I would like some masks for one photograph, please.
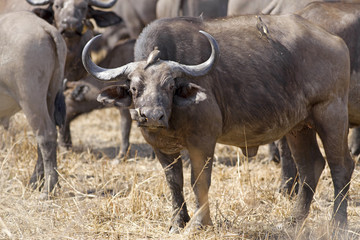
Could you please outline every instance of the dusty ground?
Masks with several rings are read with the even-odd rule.
[[[27,185],[36,160],[36,145],[34,137],[23,114],[18,114],[13,118],[9,132],[0,127],[0,239],[331,239],[329,227],[333,202],[333,189],[328,167],[323,173],[314,198],[309,217],[301,229],[294,229],[286,225],[294,200],[279,194],[277,190],[280,183],[280,168],[278,164],[267,161],[266,147],[261,148],[256,158],[248,161],[237,148],[221,145],[217,146],[212,178],[212,186],[210,190],[210,207],[214,226],[198,233],[190,235],[184,232],[173,235],[168,235],[169,221],[172,214],[170,195],[161,166],[157,161],[151,158],[151,149],[143,140],[138,130],[134,127],[131,136],[132,145],[130,155],[126,161],[120,162],[116,161],[119,143],[119,115],[116,109],[103,109],[78,118],[71,126],[74,146],[72,151],[58,151],[58,169],[60,176],[60,186],[54,199],[45,201],[38,201],[39,192],[30,190]],[[360,173],[358,164],[354,172],[350,192],[351,198],[348,209],[349,228],[343,235],[345,239],[360,239]],[[185,187],[184,192],[191,216],[194,211],[194,197],[190,184],[190,168],[185,166]]]

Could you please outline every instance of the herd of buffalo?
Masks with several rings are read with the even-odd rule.
[[[121,114],[121,138],[120,156],[125,156],[129,147],[129,137],[132,121],[136,121],[144,138],[152,147],[163,168],[172,197],[173,214],[170,231],[179,232],[190,220],[183,193],[183,169],[180,152],[187,149],[191,164],[191,178],[197,209],[189,229],[198,229],[211,223],[208,192],[209,192],[215,145],[219,143],[240,147],[245,156],[255,156],[260,145],[271,144],[281,163],[281,191],[290,194],[296,185],[297,201],[292,213],[293,224],[302,224],[308,214],[316,187],[326,162],[330,168],[334,189],[334,201],[332,225],[336,228],[347,228],[348,193],[356,156],[360,154],[360,1],[268,0],[0,0],[0,124],[7,128],[11,116],[22,109],[37,138],[38,158],[30,182],[32,187],[42,186],[42,198],[48,198],[58,181],[56,149],[58,144],[67,148],[72,147],[70,128],[71,121],[80,115],[96,109],[116,106]],[[96,64],[91,59],[91,51],[106,51],[106,57]],[[321,139],[327,160],[319,150],[317,135]],[[348,144],[348,132],[352,126],[352,136]]]

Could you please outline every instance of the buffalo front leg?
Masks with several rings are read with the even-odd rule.
[[[57,165],[56,156],[56,149],[57,145],[56,141],[39,141],[39,145],[42,156],[42,157],[44,164],[44,180],[43,197],[47,197],[49,194],[54,188],[58,181]]]
[[[299,191],[296,204],[292,214],[294,223],[301,225],[307,216],[309,212],[310,205],[312,201],[315,190],[320,176],[323,170],[325,165],[325,161],[319,149],[316,139],[316,134],[314,130],[307,128],[293,134],[285,135],[297,166],[299,173],[300,182]]]
[[[298,193],[298,186],[297,182],[298,178],[298,172],[296,166],[286,139],[286,137],[282,138],[276,142],[276,144],[279,150],[280,159],[281,167],[281,181],[280,192],[282,192],[291,195]]]
[[[64,125],[59,128],[59,145],[66,148],[66,149],[70,149],[72,146],[72,142],[70,128],[70,122],[71,122],[73,118],[70,118],[67,113]]]
[[[131,125],[132,121],[130,113],[128,109],[119,109],[120,114],[121,118],[120,126],[121,132],[121,139],[120,156],[121,158],[125,156],[128,150],[129,146],[129,138],[131,129]]]
[[[37,148],[38,158],[36,163],[35,168],[29,182],[29,184],[34,190],[41,187],[40,181],[43,180],[44,176],[44,167],[43,160],[40,148],[38,143]]]
[[[167,182],[171,192],[172,198],[172,206],[174,212],[171,225],[170,232],[179,232],[180,229],[185,227],[186,223],[190,220],[187,209],[183,194],[183,175],[182,162],[181,158],[180,153],[172,154],[163,154],[159,149],[154,149],[155,153],[161,164],[164,170]]]
[[[193,218],[191,228],[197,229],[208,225],[213,225],[210,217],[210,211],[208,198],[208,194],[211,183],[211,176],[215,143],[208,147],[204,146],[198,147],[199,145],[191,143],[188,148],[191,164],[191,182],[193,190],[195,195],[196,201],[196,205],[197,209]],[[204,141],[197,141],[205,145]]]

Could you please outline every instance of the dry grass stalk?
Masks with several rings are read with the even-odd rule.
[[[120,142],[118,114],[116,109],[104,109],[81,117],[72,124],[74,151],[58,151],[58,166],[60,186],[54,199],[45,201],[36,200],[40,192],[31,190],[26,186],[36,161],[36,145],[34,137],[22,113],[16,115],[12,121],[9,131],[0,128],[0,239],[182,239],[330,239],[332,235],[329,226],[333,203],[333,189],[329,169],[325,169],[318,185],[309,217],[300,229],[293,229],[286,224],[295,201],[278,193],[280,182],[280,166],[266,160],[267,149],[262,148],[256,158],[250,159],[243,157],[239,150],[233,147],[218,145],[216,149],[210,192],[210,207],[214,226],[203,231],[189,235],[183,232],[174,236],[168,234],[169,222],[172,215],[170,191],[167,186],[163,170],[157,160],[151,159],[151,148],[147,146],[135,125],[131,134],[132,147],[126,160],[113,164],[113,159],[117,157]],[[357,164],[351,184],[348,213],[349,217],[349,229],[343,233],[344,239],[360,239],[360,172]],[[187,201],[190,215],[194,215],[194,196],[190,182],[190,168],[184,167],[184,194]]]

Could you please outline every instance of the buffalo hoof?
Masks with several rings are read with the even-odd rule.
[[[180,234],[180,233],[182,229],[182,228],[176,226],[172,226],[171,228],[170,226],[169,233],[172,234]]]
[[[212,226],[214,225],[205,225],[205,226],[197,222],[190,222],[186,227],[184,230],[184,233],[189,235],[189,234],[193,235],[194,234],[203,232],[208,230],[214,227]]]
[[[63,148],[67,150],[71,149],[72,147],[72,142],[67,142],[59,141],[59,147]]]
[[[279,192],[283,194],[284,196],[288,196],[293,197],[298,194],[299,189],[299,185],[297,181],[294,182],[292,179],[287,180],[289,181],[283,182],[282,182],[279,188]]]
[[[44,184],[43,177],[44,179],[44,174],[38,173],[33,173],[33,174],[30,179],[29,182],[29,187],[34,190],[38,190],[37,189],[41,190]]]

